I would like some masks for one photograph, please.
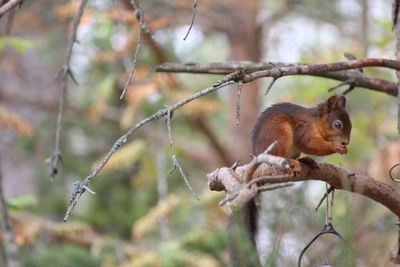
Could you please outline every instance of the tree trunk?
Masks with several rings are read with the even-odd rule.
[[[234,160],[248,161],[251,150],[251,133],[259,112],[259,83],[256,81],[243,86],[243,93],[241,94],[240,109],[240,125],[236,125],[236,115],[237,87],[235,84],[230,92],[230,106],[231,106],[229,123],[230,133],[230,147]],[[257,11],[258,11],[257,1],[252,0],[246,1],[235,1],[231,6],[231,11],[232,21],[227,32],[231,47],[231,60],[237,60],[260,61],[260,30],[256,22]]]

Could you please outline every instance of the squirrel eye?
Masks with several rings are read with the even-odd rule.
[[[342,122],[340,120],[336,120],[333,124],[334,128],[339,129],[343,128],[342,127]]]

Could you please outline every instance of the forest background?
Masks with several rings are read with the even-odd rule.
[[[62,222],[69,202],[72,182],[83,180],[96,166],[118,138],[137,122],[159,110],[213,84],[224,76],[214,75],[156,72],[157,66],[166,62],[203,63],[243,60],[256,62],[317,63],[345,61],[344,52],[359,58],[375,57],[394,58],[396,37],[392,29],[392,7],[390,1],[346,0],[325,1],[305,0],[265,1],[259,0],[235,1],[213,0],[197,1],[195,21],[185,41],[193,13],[193,1],[141,1],[146,29],[140,32],[140,23],[129,1],[90,1],[83,14],[72,53],[70,67],[77,82],[68,81],[60,147],[62,161],[53,182],[50,178],[51,166],[44,161],[53,154],[57,114],[62,82],[56,75],[65,63],[68,49],[68,37],[73,30],[72,22],[79,9],[80,1],[26,1],[0,18],[0,134],[1,170],[4,192],[12,216],[19,261],[24,266],[43,266],[50,261],[56,266],[226,266],[228,261],[227,211],[218,205],[224,194],[209,191],[205,174],[220,166],[229,166],[239,158],[245,163],[249,161],[251,131],[257,117],[264,108],[274,103],[286,101],[312,107],[333,93],[327,91],[341,82],[318,77],[294,76],[279,78],[267,96],[263,94],[272,79],[259,80],[243,85],[240,114],[240,125],[236,123],[236,84],[199,99],[174,112],[171,122],[174,145],[178,160],[200,200],[194,198],[177,171],[169,173],[172,163],[167,127],[164,119],[151,122],[138,131],[112,158],[90,187],[97,195],[84,194],[67,223]],[[388,252],[397,246],[397,218],[384,207],[366,198],[346,192],[336,192],[333,215],[335,226],[347,242],[343,243],[333,237],[322,240],[307,253],[307,262],[312,265],[330,262],[345,266],[390,266]],[[400,162],[400,145],[397,140],[397,106],[395,97],[362,88],[356,88],[347,94],[348,108],[353,124],[353,129],[348,154],[325,157],[321,160],[365,174],[395,186],[389,179],[388,171],[393,164]],[[264,231],[267,263],[273,266],[293,266],[302,248],[320,229],[324,222],[324,210],[313,211],[325,188],[324,182],[301,182],[290,188],[269,192],[268,216]],[[368,67],[364,73],[396,82],[394,71]],[[135,73],[124,98],[120,100],[121,92],[133,67],[138,43]],[[338,94],[347,90],[347,85],[335,89]]]

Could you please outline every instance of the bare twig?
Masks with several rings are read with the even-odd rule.
[[[144,24],[144,12],[142,7],[141,6],[140,1],[137,0],[137,3],[134,1],[131,2],[135,9],[136,13],[136,15],[139,19],[139,26],[137,40],[137,44],[133,60],[133,64],[132,69],[129,75],[129,77],[120,96],[121,101],[123,99],[128,89],[128,87],[134,75],[136,67],[136,63],[139,52],[141,46],[141,42],[142,30],[146,28]]]
[[[177,159],[176,153],[175,152],[172,138],[172,134],[170,122],[171,116],[171,110],[169,107],[167,110],[166,120],[168,133],[168,137],[170,146],[170,148],[172,155],[172,166],[170,172],[171,175],[175,170],[177,166],[178,168],[180,173],[186,185],[189,189],[193,196],[198,200],[200,200],[197,195],[193,190],[189,182],[188,181],[187,177],[180,165]]]
[[[330,187],[324,194],[318,203],[315,209],[315,211],[317,211],[325,199],[333,190],[334,192],[334,188],[332,187]]]
[[[188,30],[184,38],[182,39],[185,41],[189,35],[190,32],[193,26],[196,14],[197,0],[193,0],[192,6],[193,8],[192,16],[192,20]]]
[[[1,6],[0,7],[0,17],[2,17],[5,13],[9,11],[13,8],[18,5],[20,5],[26,0],[10,0],[5,4]]]
[[[62,74],[61,81],[61,91],[59,103],[59,108],[57,118],[56,126],[55,143],[55,147],[54,151],[47,161],[51,163],[52,170],[50,176],[54,179],[58,173],[59,168],[59,164],[62,158],[60,150],[60,138],[62,130],[62,122],[66,98],[67,82],[69,76],[77,85],[76,80],[74,76],[70,67],[70,62],[71,62],[73,46],[76,41],[77,31],[79,24],[85,8],[87,4],[88,0],[82,0],[77,14],[74,19],[73,29],[70,37],[66,60],[63,67],[58,74]]]
[[[168,112],[171,112],[192,101],[198,98],[210,93],[218,90],[221,88],[229,85],[235,83],[237,73],[233,73],[226,76],[222,79],[218,81],[212,86],[208,88],[202,90],[188,97],[165,109],[159,110],[152,115],[144,119],[133,126],[122,136],[114,143],[112,147],[107,154],[92,173],[85,178],[83,182],[75,182],[73,185],[73,191],[71,197],[70,203],[64,218],[64,222],[68,219],[81,196],[85,191],[84,186],[88,186],[91,182],[101,171],[113,154],[123,145],[127,142],[128,138],[140,128],[150,122],[161,118],[167,115]]]
[[[328,92],[330,92],[341,87],[346,85],[353,86],[354,89],[353,82],[354,82],[353,79],[352,80],[351,78],[347,80],[340,83],[339,84],[328,89]]]
[[[250,186],[254,184],[261,183],[271,183],[269,182],[273,179],[282,179],[294,177],[293,176],[292,174],[288,175],[281,175],[263,176],[255,178],[254,178],[249,182],[248,182],[247,186]],[[282,182],[282,180],[279,181]],[[289,180],[291,179],[287,179]]]
[[[268,94],[270,91],[275,82],[280,78],[278,77],[273,77],[273,78],[271,82],[267,88],[264,94],[264,95],[268,95]]]
[[[2,175],[1,168],[0,164],[0,205],[2,222],[3,234],[4,232],[3,238],[3,242],[6,254],[6,258],[5,260],[6,266],[11,267],[19,267],[20,265],[18,259],[18,248],[14,241],[14,236],[11,219],[8,210],[7,203],[5,199],[3,187]]]
[[[270,191],[283,188],[290,187],[294,185],[294,183],[287,183],[285,184],[273,186],[262,186],[258,187],[258,192],[261,192]]]

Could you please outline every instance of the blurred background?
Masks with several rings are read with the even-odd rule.
[[[311,107],[323,101],[331,94],[327,90],[340,82],[322,78],[301,76],[280,78],[274,85],[268,96],[263,95],[271,79],[263,79],[243,86],[241,105],[241,124],[236,126],[236,85],[201,98],[174,112],[172,123],[172,134],[178,159],[200,201],[194,199],[177,171],[168,174],[172,165],[165,120],[150,122],[133,135],[125,146],[118,151],[91,185],[96,195],[84,194],[67,224],[62,222],[69,201],[72,182],[83,180],[97,165],[118,138],[137,122],[159,110],[211,85],[223,76],[217,75],[156,73],[155,68],[163,62],[202,63],[236,60],[284,62],[323,63],[346,60],[342,54],[349,52],[358,58],[371,57],[395,58],[395,35],[391,28],[391,2],[382,0],[285,0],[281,1],[253,0],[242,1],[210,0],[198,1],[195,23],[186,41],[182,41],[192,19],[192,1],[175,0],[159,1],[142,1],[145,22],[152,34],[143,34],[135,74],[125,98],[120,102],[119,97],[130,72],[138,39],[139,24],[128,0],[90,0],[82,18],[73,52],[71,67],[80,86],[69,80],[61,143],[62,161],[61,172],[53,182],[48,178],[52,168],[43,162],[54,150],[55,127],[61,84],[55,77],[64,64],[73,20],[81,1],[43,1],[28,1],[0,19],[0,135],[1,169],[5,194],[12,215],[16,242],[19,248],[19,259],[23,266],[99,266],[226,266],[229,261],[226,210],[217,204],[225,194],[209,191],[205,174],[220,166],[229,166],[238,159],[247,164],[251,150],[250,134],[257,117],[264,108],[274,103],[287,101]],[[389,266],[389,250],[397,247],[397,218],[384,207],[374,201],[346,192],[336,192],[333,222],[346,241],[341,243],[335,236],[323,238],[307,251],[303,262],[311,266],[329,263],[335,266]],[[373,177],[389,184],[388,169],[400,160],[400,146],[396,132],[397,112],[396,99],[388,95],[357,87],[348,96],[348,110],[354,125],[348,155],[334,155],[320,159]],[[301,249],[323,227],[325,207],[314,213],[314,209],[325,189],[324,182],[301,182],[292,188],[268,192],[269,200],[264,206],[268,213],[264,227],[266,249],[263,253],[267,266],[294,266]],[[395,81],[394,72],[381,69],[365,69],[365,74]],[[337,93],[343,92],[347,86],[337,89]]]

